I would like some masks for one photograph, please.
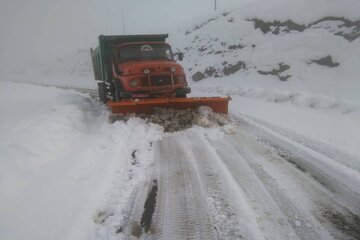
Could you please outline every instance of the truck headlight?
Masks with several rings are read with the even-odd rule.
[[[149,74],[150,73],[150,69],[147,68],[143,70],[144,74]]]
[[[172,67],[170,68],[171,72],[176,72],[176,67]]]
[[[178,76],[177,78],[177,82],[180,84],[187,85],[186,78],[183,76]]]
[[[132,79],[130,82],[130,86],[133,87],[137,87],[139,85],[139,81],[136,79]]]

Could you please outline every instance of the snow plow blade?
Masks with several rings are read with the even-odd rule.
[[[191,98],[168,98],[146,99],[124,100],[117,102],[108,102],[107,104],[111,109],[113,114],[120,113],[124,114],[129,113],[138,113],[151,114],[154,112],[154,108],[164,108],[185,109],[189,108],[191,109],[195,109],[201,106],[207,106],[211,108],[215,112],[219,113],[228,114],[228,104],[231,99],[230,97],[195,97]]]

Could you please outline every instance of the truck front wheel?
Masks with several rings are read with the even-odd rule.
[[[176,97],[179,98],[186,98],[187,95],[185,94],[176,94]]]
[[[121,83],[117,80],[115,78],[112,82],[113,89],[112,94],[113,92],[113,98],[115,102],[116,100],[116,102],[121,100],[122,99],[121,95],[122,89]]]
[[[105,103],[107,102],[106,91],[106,87],[104,82],[99,82],[98,85],[98,89],[99,99],[101,102]]]
[[[186,95],[191,92],[191,89],[188,87],[183,87],[185,88],[177,89],[176,88],[175,94],[177,98],[186,98]]]

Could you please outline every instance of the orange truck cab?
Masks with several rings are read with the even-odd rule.
[[[140,99],[178,97],[184,98],[191,91],[187,84],[186,78],[184,70],[180,64],[176,63],[171,47],[164,41],[168,36],[166,33],[159,35],[123,35],[99,36],[99,45],[95,50],[91,49],[92,60],[95,78],[98,82],[99,97],[101,101],[105,103],[109,101],[116,102],[125,99]],[[182,60],[183,53],[177,53],[179,61]]]

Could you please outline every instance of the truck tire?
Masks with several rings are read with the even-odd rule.
[[[104,82],[99,82],[98,85],[98,89],[99,99],[101,102],[105,103],[107,102],[106,91],[106,87]]]
[[[116,79],[115,78],[112,82],[112,83],[113,92],[112,90],[113,95],[114,102],[115,100],[116,102],[121,100],[122,99],[120,95],[122,94],[120,94],[122,90],[122,88],[121,83]]]
[[[188,96],[185,94],[176,94],[176,98],[185,98]]]
[[[191,92],[191,89],[188,87],[183,87],[185,88],[177,89],[176,88],[175,95],[178,98],[186,98],[187,94]]]

